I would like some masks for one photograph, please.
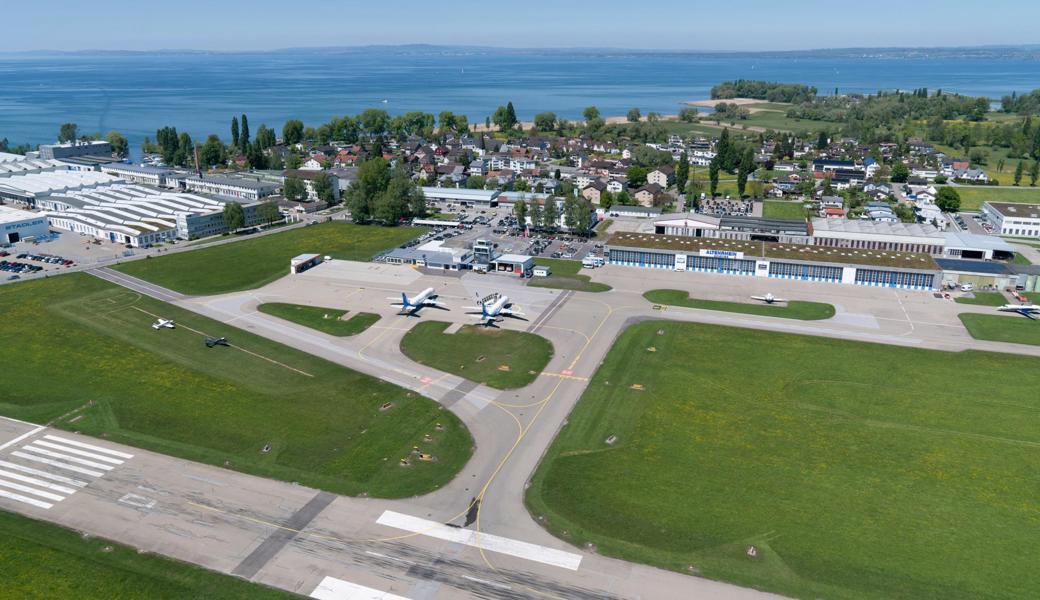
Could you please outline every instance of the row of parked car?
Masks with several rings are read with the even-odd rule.
[[[39,254],[20,253],[16,258],[21,259],[26,259],[34,261],[57,265],[68,266],[74,264],[74,261],[59,256]]]
[[[4,260],[0,260],[0,271],[12,273],[8,280],[18,279],[20,274],[31,274],[42,270],[43,268],[39,266],[21,262]]]

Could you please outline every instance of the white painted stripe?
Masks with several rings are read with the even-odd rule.
[[[512,556],[574,571],[579,567],[582,557],[576,554],[517,540],[471,530],[451,527],[436,522],[386,510],[376,522],[379,524],[448,541]]]
[[[13,439],[1,445],[0,446],[0,450],[2,450],[18,443],[25,439],[30,437],[34,435],[45,428],[44,426],[40,426]]]
[[[20,452],[13,452],[12,455],[21,458],[67,470],[95,477],[100,477],[104,475],[104,472],[94,471],[80,467],[63,463],[45,458]]]
[[[30,484],[47,489],[68,494],[76,493],[76,489],[55,484],[35,478],[8,472],[0,469],[0,478],[4,478]]]
[[[28,467],[0,460],[0,467],[3,467],[14,470],[74,486],[79,487],[84,487],[88,485],[88,482],[78,480],[58,475],[53,474]]]
[[[52,508],[53,504],[45,502],[24,496],[0,490],[0,498],[5,498],[21,502],[45,509]]]
[[[64,499],[64,496],[42,491],[37,489],[4,480],[0,480],[0,487],[5,487],[51,500],[56,501],[60,501]]]
[[[46,439],[95,451],[125,459],[131,459],[134,455],[81,442],[48,434],[44,436]]]
[[[113,470],[113,466],[84,459],[48,450],[31,445],[26,445],[21,449],[52,458],[60,459],[90,467],[106,470]]]
[[[123,464],[123,460],[109,457],[98,454],[64,446],[43,440],[34,440],[33,444],[72,454],[89,458],[116,465]]]
[[[507,590],[511,589],[510,586],[503,584],[470,576],[466,575],[462,575],[464,579],[492,587]]]
[[[331,577],[326,576],[318,586],[311,592],[310,597],[320,600],[410,600],[405,597],[352,583]]]

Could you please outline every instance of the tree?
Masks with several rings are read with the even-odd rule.
[[[389,163],[381,157],[377,157],[364,162],[359,166],[356,180],[348,187],[346,198],[353,220],[357,222],[364,221],[372,218],[377,200],[388,186],[390,178],[390,170]]]
[[[283,196],[288,200],[298,202],[304,200],[307,195],[306,186],[301,178],[294,176],[285,177],[283,184]]]
[[[78,126],[74,123],[65,123],[60,126],[58,137],[58,143],[67,143],[76,141],[78,138]]]
[[[542,215],[543,211],[541,206],[537,201],[533,201],[528,207],[528,217],[532,227],[537,228],[541,227],[542,223]]]
[[[181,132],[177,138],[177,147],[174,156],[174,164],[181,166],[186,166],[190,163],[194,163],[194,144],[192,138],[185,132]]]
[[[717,194],[719,180],[720,166],[720,155],[716,155],[709,163],[709,170],[710,194],[713,199]]]
[[[232,141],[232,145],[237,148],[241,147],[240,144],[240,133],[239,124],[237,116],[233,116],[231,122],[230,129]]]
[[[1029,174],[1030,178],[1030,184],[1032,187],[1036,187],[1036,183],[1040,177],[1040,161],[1034,161],[1031,166]]]
[[[335,196],[331,176],[325,172],[319,172],[314,178],[311,183],[313,191],[320,201],[324,202],[331,205],[335,202]]]
[[[276,143],[275,132],[264,124],[261,124],[257,131],[254,141],[259,144],[261,150],[267,149],[273,147]]]
[[[214,134],[210,134],[199,151],[199,159],[201,166],[210,167],[225,164],[227,160],[226,153],[226,149],[222,141]],[[241,136],[239,140],[245,140]]]
[[[304,124],[301,120],[295,119],[290,119],[283,124],[282,136],[285,144],[291,146],[299,143],[303,137]]]
[[[1019,160],[1016,166],[1014,174],[1014,185],[1019,186],[1023,176],[1024,168],[1023,161]]]
[[[553,130],[555,128],[557,121],[557,117],[555,113],[551,112],[543,112],[537,114],[534,119],[534,124],[537,129],[544,132]]]
[[[599,109],[595,106],[587,106],[583,111],[583,116],[586,122],[587,123],[591,121],[600,119],[601,115]]]
[[[277,203],[273,201],[266,201],[257,207],[258,218],[265,224],[270,224],[283,219]]]
[[[744,153],[738,166],[737,184],[738,192],[738,196],[743,197],[746,190],[747,182],[749,174],[754,170],[754,151],[749,146]]]
[[[373,136],[380,135],[386,132],[390,122],[390,118],[388,114],[385,110],[377,109],[367,109],[361,113],[358,117],[359,122],[366,133]]]
[[[518,123],[518,119],[513,105],[511,101],[508,101],[506,109],[507,115],[506,115],[510,125],[507,129],[511,129]]]
[[[511,130],[516,126],[517,122],[515,111],[511,102],[506,106],[499,106],[491,117],[491,121],[502,131],[507,131]]]
[[[695,123],[700,119],[699,111],[692,108],[687,107],[680,109],[678,117],[681,122],[690,123]]]
[[[486,178],[482,176],[478,175],[472,175],[467,178],[466,187],[469,189],[484,189],[486,182]]]
[[[113,154],[114,154],[121,158],[126,158],[129,154],[129,143],[126,137],[118,131],[110,131],[107,135],[106,139],[111,146]]]
[[[686,152],[682,152],[675,172],[675,182],[676,188],[681,194],[685,191],[687,182],[689,177],[689,163]]]
[[[572,196],[565,199],[564,204],[564,222],[569,231],[577,233],[584,236],[588,233],[589,217],[590,211],[583,198],[577,198]]]
[[[264,152],[258,135],[257,139],[249,146],[246,152],[246,156],[248,167],[255,170],[259,170],[268,168],[268,162],[266,154]]]
[[[649,172],[647,168],[636,165],[629,167],[626,171],[626,175],[629,186],[634,187],[641,187],[647,182],[647,176]]]
[[[639,108],[630,108],[627,113],[627,121],[631,123],[636,123],[640,121],[641,117],[641,112]]]
[[[244,210],[239,202],[230,202],[224,205],[223,214],[223,220],[229,232],[233,233],[242,228],[245,224]]]
[[[829,145],[829,138],[827,133],[824,129],[819,132],[817,143],[816,146],[818,150],[822,150],[826,149]]]
[[[526,202],[522,200],[519,200],[514,203],[513,211],[519,227],[524,228],[526,225],[526,220],[528,213],[528,208]]]
[[[247,115],[242,113],[240,123],[239,148],[246,148],[250,142],[250,132]]]
[[[555,199],[551,197],[546,199],[541,216],[542,226],[552,231],[558,227],[559,213]]]
[[[936,205],[944,212],[955,212],[959,211],[961,202],[959,194],[956,189],[949,187],[942,187],[938,192],[936,199]]]
[[[895,183],[904,183],[909,179],[910,173],[909,167],[901,161],[896,163],[892,166],[891,181]]]

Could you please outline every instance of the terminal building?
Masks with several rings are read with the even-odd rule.
[[[0,205],[0,245],[14,244],[21,241],[42,238],[49,234],[48,222],[45,215],[17,209],[6,206]]]
[[[937,289],[941,281],[941,270],[931,255],[919,253],[906,253],[859,249],[846,249],[746,240],[734,240],[632,233],[617,233],[607,242],[607,264],[684,271],[712,272],[724,274],[924,290]]]

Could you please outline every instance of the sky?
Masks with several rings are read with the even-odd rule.
[[[479,45],[521,48],[554,47],[597,47],[721,51],[910,46],[918,47],[1040,43],[1035,24],[1040,23],[1040,3],[1035,0],[850,0],[742,0],[738,2],[691,0],[523,0],[516,2],[462,0],[370,2],[347,0],[314,3],[289,0],[181,0],[175,3],[162,0],[51,0],[44,2],[11,2],[3,8],[5,50],[132,50],[185,49],[247,51],[309,46],[345,46],[422,43],[448,45]]]

